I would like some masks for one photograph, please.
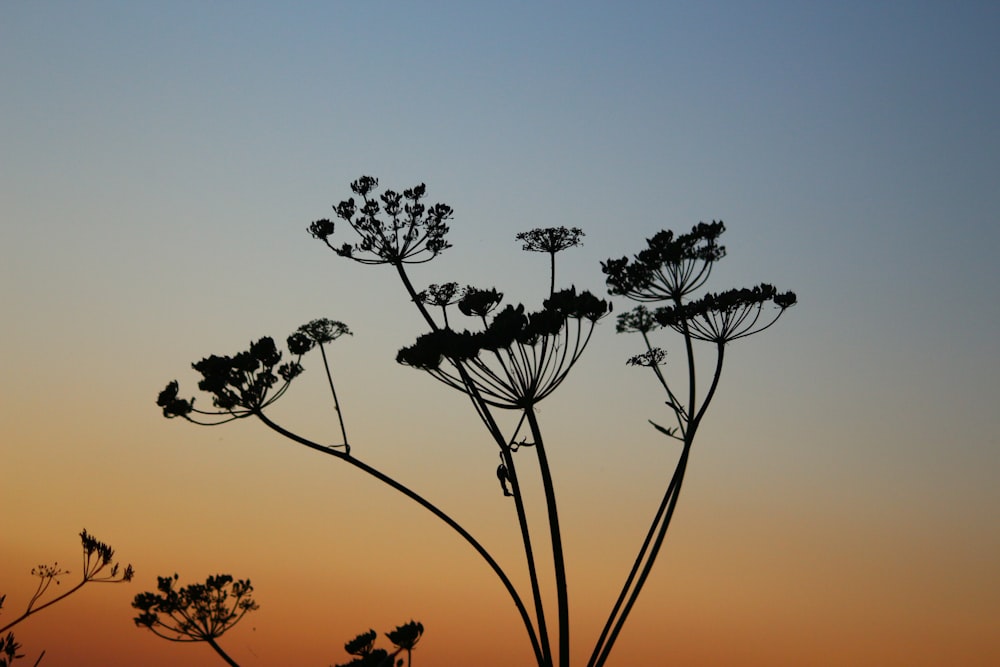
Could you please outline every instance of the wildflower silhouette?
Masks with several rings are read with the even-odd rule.
[[[252,596],[253,588],[249,580],[235,580],[228,574],[209,576],[204,583],[191,584],[178,588],[178,574],[171,577],[158,577],[157,592],[146,592],[136,595],[131,606],[141,612],[133,620],[138,627],[145,627],[159,637],[175,642],[205,642],[228,664],[234,667],[240,667],[220,646],[216,640],[237,624],[246,614],[259,608]]]
[[[555,286],[555,254],[561,251],[582,244],[581,239],[585,235],[580,228],[553,227],[533,229],[527,232],[518,233],[515,238],[523,242],[522,249],[526,251],[548,253],[550,257],[550,294],[554,292]]]
[[[8,667],[16,660],[25,656],[17,651],[22,647],[15,639],[13,633],[9,633],[4,637],[0,639],[0,667]],[[0,609],[1,609],[6,596],[0,596]]]
[[[122,568],[118,562],[114,562],[114,548],[92,536],[84,529],[80,534],[82,549],[82,567],[80,581],[62,593],[43,601],[51,586],[60,584],[60,577],[71,574],[70,570],[65,570],[56,562],[51,565],[43,564],[31,569],[31,574],[39,579],[38,583],[23,612],[13,620],[0,627],[0,634],[7,632],[6,636],[0,637],[0,667],[7,667],[16,659],[24,656],[18,652],[20,646],[10,629],[31,616],[51,606],[75,593],[89,583],[119,583],[131,581],[135,572],[130,564]],[[0,610],[7,597],[0,594]],[[36,663],[40,662],[46,651],[42,651]]]
[[[354,196],[333,206],[338,222],[325,218],[309,224],[308,232],[337,255],[364,265],[387,265],[396,272],[408,297],[428,329],[396,354],[398,363],[423,372],[467,397],[501,458],[496,470],[482,473],[514,505],[530,588],[530,609],[499,563],[467,530],[421,495],[360,460],[349,444],[326,353],[323,359],[341,429],[342,443],[327,446],[299,435],[272,420],[265,410],[287,392],[288,384],[303,371],[302,358],[316,342],[302,329],[287,339],[291,361],[285,363],[270,338],[260,340],[247,351],[230,357],[210,357],[193,365],[203,378],[198,387],[212,396],[214,410],[194,409],[194,399],[180,398],[177,382],[169,383],[156,401],[166,416],[212,425],[251,416],[286,438],[349,464],[389,485],[435,515],[471,545],[501,581],[519,614],[538,667],[570,667],[570,610],[565,559],[554,482],[538,413],[539,404],[563,385],[588,346],[597,324],[611,312],[610,302],[574,286],[556,289],[555,255],[580,244],[582,229],[561,227],[535,229],[516,235],[525,251],[549,254],[550,279],[539,308],[503,303],[503,293],[494,288],[460,287],[457,282],[439,282],[417,291],[409,274],[410,265],[427,263],[452,246],[446,238],[453,210],[445,204],[425,205],[426,186],[378,192],[378,179],[366,175],[350,184]],[[796,298],[767,285],[708,294],[693,302],[690,297],[707,283],[713,264],[726,254],[718,240],[725,228],[722,222],[700,223],[690,233],[658,232],[634,258],[611,259],[602,264],[610,293],[640,303],[618,317],[618,332],[641,334],[646,349],[627,361],[631,365],[651,369],[660,382],[678,424],[666,427],[652,423],[658,432],[684,443],[673,473],[666,476],[664,496],[587,664],[598,667],[605,663],[657,557],[677,501],[694,437],[719,382],[725,345],[769,328]],[[680,333],[688,359],[685,401],[667,381],[665,349],[653,345],[651,336],[662,329]],[[545,511],[538,515],[548,533],[546,556],[535,549],[519,473],[522,466],[531,466],[541,485]],[[390,637],[397,645],[397,654],[374,648],[374,631],[360,636],[345,647],[355,658],[351,665],[375,665],[413,647],[406,641],[416,629],[402,626]],[[695,341],[715,344],[717,363],[707,393],[698,394],[693,349]],[[552,569],[551,596],[544,595],[538,568],[543,561]],[[555,632],[550,634],[551,600],[555,601]],[[338,226],[347,230],[348,240],[336,239]],[[455,308],[468,320],[453,317]]]
[[[611,294],[623,296],[641,304],[618,316],[617,329],[618,333],[640,333],[646,351],[630,358],[627,364],[651,369],[666,395],[666,405],[673,414],[675,425],[668,427],[649,421],[658,432],[683,444],[680,455],[646,535],[587,664],[591,667],[598,667],[604,664],[656,560],[677,504],[695,436],[720,382],[726,344],[768,329],[797,299],[793,292],[780,292],[768,284],[707,294],[693,301],[688,298],[705,285],[715,263],[725,256],[726,248],[718,243],[725,230],[723,221],[697,224],[689,233],[676,235],[671,231],[662,231],[647,240],[647,246],[632,258],[608,259],[602,266]],[[669,382],[663,368],[668,353],[653,344],[649,334],[661,328],[671,329],[682,337],[686,357],[681,370],[687,391],[686,397]],[[714,343],[715,365],[707,391],[698,394],[698,376],[693,340]],[[666,303],[651,311],[644,303]]]
[[[412,667],[412,652],[422,636],[424,629],[422,623],[411,621],[398,627],[385,635],[395,645],[395,651],[391,652],[374,646],[377,635],[373,629],[359,635],[345,644],[345,650],[349,655],[356,656],[349,662],[340,664],[333,667],[387,667],[402,666],[405,662],[401,659],[394,663],[399,653],[406,652],[406,667]]]

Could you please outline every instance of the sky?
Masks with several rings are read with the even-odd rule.
[[[728,255],[713,271],[711,290],[769,282],[797,292],[800,302],[766,333],[730,344],[721,388],[693,450],[691,466],[664,551],[608,665],[994,665],[1000,662],[1000,454],[996,414],[1000,219],[1000,7],[990,2],[935,3],[897,2],[376,2],[8,2],[0,6],[0,340],[6,353],[0,381],[0,594],[8,594],[0,625],[23,609],[34,588],[31,567],[57,561],[77,576],[81,528],[110,543],[138,573],[130,584],[90,585],[15,628],[31,662],[45,649],[44,667],[221,665],[208,646],[167,643],[132,624],[131,598],[172,573],[189,583],[223,571],[252,581],[261,608],[219,641],[241,665],[328,665],[346,661],[343,643],[371,627],[382,633],[413,618],[425,624],[416,664],[503,667],[530,661],[530,647],[501,585],[466,544],[421,509],[336,460],[299,447],[252,422],[204,429],[162,417],[154,398],[170,379],[195,394],[193,360],[233,353],[265,334],[280,339],[314,317],[340,319],[355,331],[330,350],[353,453],[426,495],[477,536],[522,586],[527,584],[514,515],[495,481],[496,453],[463,397],[393,359],[424,330],[392,270],[349,263],[310,238],[305,227],[350,195],[349,182],[367,173],[396,190],[426,182],[429,200],[452,205],[451,249],[411,273],[418,286],[449,281],[495,287],[535,308],[547,289],[547,262],[521,252],[514,234],[537,226],[579,226],[585,245],[561,255],[557,282],[603,293],[602,260],[634,254],[656,231],[724,219]],[[654,380],[623,361],[643,347],[603,321],[567,384],[541,405],[567,550],[574,664],[584,663],[676,460],[677,450],[646,423],[666,417]],[[274,419],[308,437],[331,440],[339,433],[316,360],[306,359],[306,373],[274,409]],[[669,359],[683,359],[677,339],[662,335]]]

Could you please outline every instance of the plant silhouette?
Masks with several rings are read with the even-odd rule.
[[[82,550],[82,568],[80,581],[60,594],[45,600],[51,586],[60,584],[60,577],[71,574],[70,570],[65,570],[56,562],[51,565],[42,564],[32,568],[31,574],[39,579],[35,590],[22,613],[11,621],[0,627],[0,635],[6,634],[0,638],[0,667],[8,667],[14,660],[25,657],[18,652],[21,646],[10,629],[37,613],[68,597],[90,583],[119,583],[131,581],[135,572],[130,564],[122,568],[114,559],[114,549],[107,544],[98,540],[84,529],[80,534]],[[6,599],[6,595],[0,595],[0,610]],[[39,664],[46,651],[42,651],[35,664]]]
[[[423,635],[424,629],[422,624],[412,620],[385,634],[396,649],[391,652],[374,646],[377,635],[373,629],[359,635],[345,644],[345,652],[355,657],[349,662],[340,664],[333,667],[401,667],[405,664],[402,658],[396,661],[397,656],[405,651],[406,655],[405,667],[412,667],[412,652]]]
[[[556,289],[556,255],[580,244],[584,234],[579,228],[551,227],[517,234],[524,250],[549,254],[549,285],[540,309],[530,310],[520,303],[502,306],[503,294],[496,289],[438,283],[417,291],[409,275],[408,266],[429,262],[452,246],[446,239],[453,210],[445,204],[425,204],[426,186],[378,192],[378,179],[366,175],[350,184],[354,195],[333,207],[339,222],[324,218],[310,224],[307,231],[336,254],[360,264],[391,266],[428,329],[396,354],[398,363],[424,372],[467,397],[499,455],[496,478],[517,519],[531,592],[528,604],[497,561],[465,528],[414,490],[362,461],[349,444],[324,345],[349,332],[344,324],[324,319],[305,325],[287,339],[288,362],[271,338],[262,338],[234,356],[211,356],[192,365],[203,376],[198,387],[212,396],[213,409],[196,408],[194,399],[180,398],[178,382],[172,381],[156,400],[167,418],[180,417],[197,424],[214,425],[250,416],[290,440],[333,457],[384,482],[435,515],[473,547],[499,579],[516,607],[538,667],[570,667],[570,606],[558,502],[537,406],[565,382],[587,347],[597,324],[611,312],[610,302],[574,286]],[[797,300],[794,294],[767,285],[690,297],[705,286],[714,264],[726,255],[718,240],[726,227],[720,222],[698,224],[688,233],[659,232],[632,258],[610,259],[602,264],[610,294],[640,303],[617,318],[619,333],[640,333],[646,349],[627,363],[651,369],[665,393],[675,424],[666,426],[651,422],[657,432],[682,443],[675,470],[665,477],[664,495],[587,663],[588,667],[604,665],[655,562],[678,500],[695,436],[719,384],[726,345],[768,328]],[[343,440],[332,445],[314,442],[275,422],[264,410],[286,393],[289,384],[303,371],[302,357],[319,346]],[[534,545],[518,471],[525,465],[536,468],[545,500],[542,516],[550,550],[543,558]],[[669,329],[680,336],[685,358],[679,387],[662,367],[667,353],[652,344],[652,333]],[[717,357],[707,391],[699,393],[694,343],[710,343]],[[553,569],[555,631],[550,630],[553,609],[546,607],[539,575],[542,562]],[[351,242],[333,242],[337,224],[347,226],[355,237]],[[500,412],[514,415],[506,428],[501,426]],[[456,326],[456,308],[469,325]]]
[[[234,667],[239,666],[217,643],[218,638],[238,623],[248,613],[259,608],[252,596],[253,588],[249,580],[235,580],[228,574],[209,576],[204,583],[191,584],[178,588],[178,574],[171,577],[158,577],[157,592],[146,592],[137,594],[131,606],[141,612],[133,620],[138,627],[145,627],[159,637],[175,642],[205,642],[228,664]]]

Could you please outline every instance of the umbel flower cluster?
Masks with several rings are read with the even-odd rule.
[[[453,215],[451,207],[439,203],[428,206],[422,202],[426,194],[426,185],[421,184],[403,191],[386,190],[376,198],[374,192],[379,180],[370,176],[363,176],[351,184],[351,190],[363,200],[358,204],[353,197],[341,202],[335,207],[337,217],[349,224],[361,239],[356,244],[345,243],[335,247],[329,241],[335,230],[335,223],[328,219],[316,220],[308,228],[313,237],[321,240],[338,254],[363,264],[386,264],[423,263],[431,260],[451,245],[444,239],[449,229],[445,222]]]
[[[194,407],[195,400],[179,398],[179,384],[176,380],[170,382],[157,398],[157,403],[166,418],[180,417],[202,425],[214,425],[260,413],[284,395],[293,379],[304,371],[300,363],[301,357],[315,347],[320,347],[352,332],[342,322],[326,319],[317,319],[301,326],[287,338],[287,349],[296,360],[282,363],[283,354],[271,337],[264,337],[250,344],[249,349],[230,355],[211,355],[191,365],[202,376],[198,388],[211,395],[215,410],[201,410]]]
[[[494,289],[484,290],[469,287],[456,303],[462,314],[480,318],[485,328],[476,332],[439,328],[419,337],[415,343],[400,350],[396,358],[399,363],[425,371],[448,386],[465,392],[470,381],[487,405],[508,409],[526,408],[545,398],[560,385],[585,348],[596,322],[609,312],[609,304],[586,291],[578,293],[574,287],[556,292],[544,301],[541,310],[527,313],[523,305],[509,305],[496,312],[488,322],[486,317],[499,303],[502,295]]]
[[[760,332],[774,324],[784,311],[796,303],[795,292],[780,292],[770,284],[706,294],[692,302],[687,298],[706,284],[715,262],[725,256],[725,248],[717,242],[725,229],[724,222],[718,221],[710,223],[699,223],[689,233],[676,235],[671,231],[662,231],[647,240],[647,247],[632,258],[609,259],[602,264],[610,293],[623,296],[638,302],[668,304],[651,311],[642,304],[618,316],[618,333],[637,332],[645,335],[658,328],[666,327],[695,339],[722,344]],[[777,308],[765,315],[764,307],[769,303]]]
[[[131,605],[140,612],[134,619],[136,625],[146,627],[161,637],[181,642],[207,641],[219,637],[243,618],[248,613],[259,607],[252,597],[253,588],[249,580],[236,580],[230,575],[224,574],[209,576],[204,583],[197,583],[177,588],[179,576],[175,574],[171,577],[158,577],[157,591],[138,594]]]

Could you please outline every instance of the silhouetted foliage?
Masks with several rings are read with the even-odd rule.
[[[70,570],[65,570],[56,562],[51,565],[41,564],[31,569],[31,574],[39,579],[38,583],[23,612],[12,621],[0,627],[0,634],[8,632],[0,638],[0,667],[7,667],[15,660],[24,656],[18,652],[21,646],[16,640],[10,629],[34,614],[68,597],[89,583],[118,583],[131,581],[135,572],[130,564],[122,568],[114,559],[114,548],[92,536],[85,529],[80,532],[83,559],[81,578],[79,582],[62,593],[47,600],[43,600],[52,585],[60,586],[60,577],[71,574]],[[0,595],[0,610],[6,599],[6,595]],[[35,664],[39,663],[45,652],[43,650]]]
[[[133,619],[138,627],[145,627],[159,637],[176,642],[206,642],[230,665],[238,667],[237,663],[220,647],[216,640],[240,621],[248,613],[259,608],[252,596],[253,588],[249,580],[235,580],[228,574],[209,576],[204,583],[191,584],[177,588],[178,574],[171,577],[158,577],[157,591],[140,593],[133,599],[132,606],[141,613]]]
[[[422,624],[412,620],[385,634],[395,647],[395,651],[391,652],[384,649],[374,647],[377,635],[373,629],[359,635],[345,644],[345,651],[350,655],[355,656],[351,661],[339,664],[333,667],[393,667],[396,659],[399,654],[405,651],[407,655],[405,665],[409,667],[412,661],[412,652],[422,636],[424,629]],[[395,664],[396,667],[404,666],[404,660],[400,658]]]
[[[0,638],[0,667],[8,667],[17,659],[24,657],[24,655],[18,652],[22,646],[16,641],[13,632],[8,632],[6,636]],[[0,595],[0,609],[1,611],[7,595]]]
[[[193,365],[204,376],[198,387],[212,395],[215,411],[195,410],[194,399],[181,399],[176,381],[169,384],[156,401],[167,417],[179,416],[195,423],[212,425],[251,416],[289,440],[336,458],[389,485],[439,518],[472,546],[499,578],[519,613],[538,667],[570,666],[570,614],[565,559],[554,484],[537,410],[539,404],[561,386],[585,351],[597,324],[613,310],[609,301],[574,286],[556,290],[556,254],[579,245],[584,233],[577,227],[538,228],[516,235],[525,251],[549,254],[551,279],[538,309],[502,302],[504,295],[495,288],[460,287],[457,282],[437,282],[420,291],[413,286],[407,265],[427,262],[451,246],[446,237],[453,210],[445,204],[424,205],[425,184],[397,192],[389,189],[377,194],[378,180],[365,175],[350,185],[355,196],[332,207],[352,239],[334,242],[337,225],[327,218],[309,224],[309,233],[338,255],[366,265],[387,265],[396,271],[409,298],[428,329],[396,354],[398,363],[424,372],[468,397],[500,456],[495,475],[504,498],[510,498],[518,525],[529,578],[532,612],[497,560],[462,526],[417,492],[360,460],[350,449],[326,351],[319,345],[341,431],[342,442],[331,446],[309,440],[278,424],[264,411],[286,392],[290,382],[304,370],[299,361],[318,341],[301,329],[288,338],[288,350],[295,360],[285,365],[269,337],[232,357],[210,357]],[[639,333],[646,348],[626,361],[629,365],[651,369],[666,394],[666,403],[678,423],[667,427],[651,422],[656,431],[683,444],[674,470],[664,478],[665,493],[586,666],[603,666],[655,562],[679,497],[694,437],[719,384],[726,345],[769,328],[796,300],[795,294],[765,284],[690,297],[707,284],[713,265],[726,255],[719,240],[725,229],[723,222],[699,223],[689,233],[657,232],[633,258],[608,259],[602,266],[610,294],[640,303],[617,318],[618,333]],[[557,620],[557,641],[550,639],[546,606],[518,467],[532,464],[541,483]],[[685,358],[681,389],[667,381],[667,348],[652,345],[650,336],[666,329],[681,336]],[[346,644],[355,666],[390,662],[395,654],[375,648],[373,630]],[[707,391],[699,393],[694,347],[695,342],[713,343],[717,361]],[[398,651],[411,649],[423,627],[410,623],[389,634]],[[453,306],[474,322],[473,327],[456,327],[449,315]],[[513,413],[516,425],[500,425],[497,410]],[[331,331],[350,332],[338,323]]]

